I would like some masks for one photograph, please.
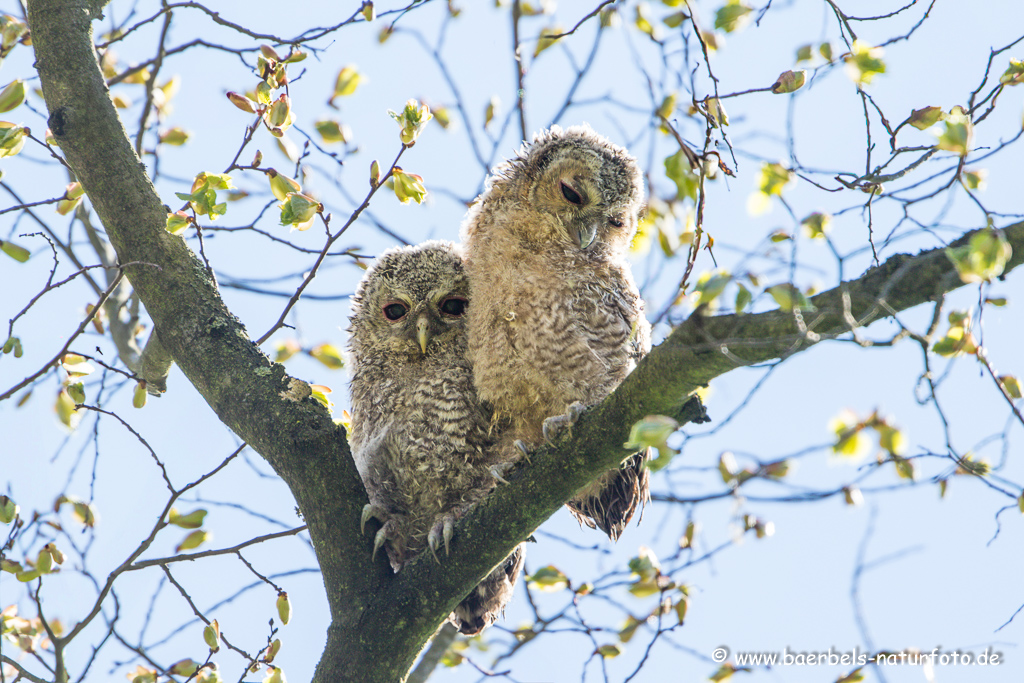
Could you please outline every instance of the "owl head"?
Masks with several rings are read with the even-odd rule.
[[[350,337],[349,345],[354,365],[373,360],[379,362],[387,357],[398,356],[404,361],[426,357],[465,335],[465,318],[469,297],[469,285],[463,271],[462,260],[453,243],[433,240],[417,246],[396,248],[384,252],[364,275],[353,298],[349,329]]]
[[[510,223],[525,239],[555,243],[558,247],[603,253],[624,251],[635,234],[643,206],[643,177],[635,160],[627,151],[594,132],[588,125],[565,128],[554,126],[536,135],[531,143],[524,145],[518,156],[497,168],[479,202],[479,211],[486,212],[488,203],[500,203],[503,208],[513,207],[527,214]],[[486,221],[470,221],[466,222],[467,240],[475,229],[486,229]]]

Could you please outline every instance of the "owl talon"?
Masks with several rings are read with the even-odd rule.
[[[437,520],[428,533],[428,545],[436,560],[440,565],[440,561],[437,552],[443,540],[446,555],[450,554],[450,543],[454,533],[454,523],[455,518],[451,515],[445,515]]]
[[[509,482],[502,476],[512,468],[513,463],[501,463],[490,466],[489,471],[492,476],[498,481],[505,484],[509,484]]]
[[[371,503],[367,503],[363,508],[361,515],[361,533],[365,534],[365,528],[366,522],[370,519],[376,519],[383,524],[387,522],[387,515],[384,509]]]
[[[376,534],[374,540],[374,546],[371,558],[372,562],[374,560],[378,551],[388,540],[388,531],[386,527],[382,527]]]
[[[586,409],[586,408],[581,402],[575,402],[569,405],[565,414],[553,416],[544,420],[542,427],[543,436],[548,445],[553,445],[567,436],[571,436],[571,432],[572,428]]]
[[[530,462],[530,455],[531,451],[524,441],[520,439],[516,439],[513,444],[517,450],[519,450],[522,455],[526,460],[528,462]]]
[[[450,542],[454,534],[454,527],[451,518],[446,518],[444,522],[443,532],[442,533],[445,545],[445,550],[447,556],[449,553]]]

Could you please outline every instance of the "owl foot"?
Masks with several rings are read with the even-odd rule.
[[[571,430],[586,408],[581,402],[574,402],[568,408],[565,414],[553,416],[544,420],[542,427],[543,435],[545,440],[549,445],[553,445],[567,436],[571,435]]]
[[[489,467],[489,471],[493,478],[504,484],[510,484],[503,476],[505,474],[513,467],[514,463],[506,462],[504,463],[496,464]]]
[[[365,524],[370,519],[376,519],[384,525],[388,519],[386,509],[368,502],[363,508],[361,516],[361,533],[365,533]]]
[[[448,556],[451,538],[453,537],[454,529],[453,524],[456,518],[451,515],[445,515],[438,518],[431,529],[428,534],[428,545],[436,561],[440,564],[437,551],[443,538],[445,552]]]
[[[368,504],[364,506],[361,516],[361,532],[365,533],[365,523],[371,518],[376,519],[383,524],[375,535],[374,540],[374,545],[371,559],[375,560],[378,550],[390,540],[397,539],[400,537],[396,523],[390,519],[385,510],[379,506]]]

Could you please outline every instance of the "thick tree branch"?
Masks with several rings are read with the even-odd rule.
[[[629,454],[621,447],[633,423],[649,414],[667,414],[683,421],[702,418],[700,403],[688,399],[693,390],[737,366],[787,356],[873,320],[927,301],[961,284],[941,250],[893,258],[854,281],[813,298],[817,311],[800,315],[781,312],[709,318],[694,316],[654,350],[610,398],[583,415],[569,442],[540,450],[458,526],[450,555],[439,563],[423,558],[392,576],[385,557],[370,563],[370,536],[359,535],[358,521],[366,496],[353,464],[343,434],[304,383],[287,375],[282,365],[272,363],[248,337],[242,324],[227,310],[205,268],[181,239],[165,231],[166,212],[114,111],[93,51],[87,0],[29,0],[28,8],[39,72],[53,132],[102,221],[121,262],[144,261],[160,267],[130,266],[125,272],[153,320],[161,342],[220,419],[264,457],[289,486],[305,518],[320,564],[333,619],[316,681],[394,681],[404,676],[418,651],[457,602],[517,544],[593,478]],[[1009,268],[1018,265],[1024,255],[1024,223],[1005,229],[1015,253]]]

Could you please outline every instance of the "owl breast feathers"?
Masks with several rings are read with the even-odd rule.
[[[544,441],[545,422],[579,405],[594,405],[615,389],[650,347],[650,326],[643,314],[643,303],[626,258],[643,206],[643,178],[637,165],[629,153],[585,127],[554,128],[540,134],[513,159],[498,169],[462,225],[472,302],[468,313],[469,353],[479,398],[493,408],[493,420],[500,440],[499,449],[510,450],[517,439],[534,446]],[[647,494],[648,475],[640,453],[618,469],[609,471],[568,503],[581,522],[598,527],[615,540]],[[575,411],[566,416],[571,425]]]
[[[490,421],[474,390],[467,350],[465,314],[469,305],[469,287],[458,252],[448,242],[431,241],[418,246],[385,251],[364,277],[353,300],[349,348],[351,377],[351,452],[370,499],[361,521],[376,518],[383,524],[374,541],[374,554],[383,545],[395,571],[428,548],[436,558],[452,539],[454,523],[493,488],[493,478],[489,472]],[[524,554],[520,547],[459,606],[452,618],[465,633],[475,633],[491,623],[507,603]]]

